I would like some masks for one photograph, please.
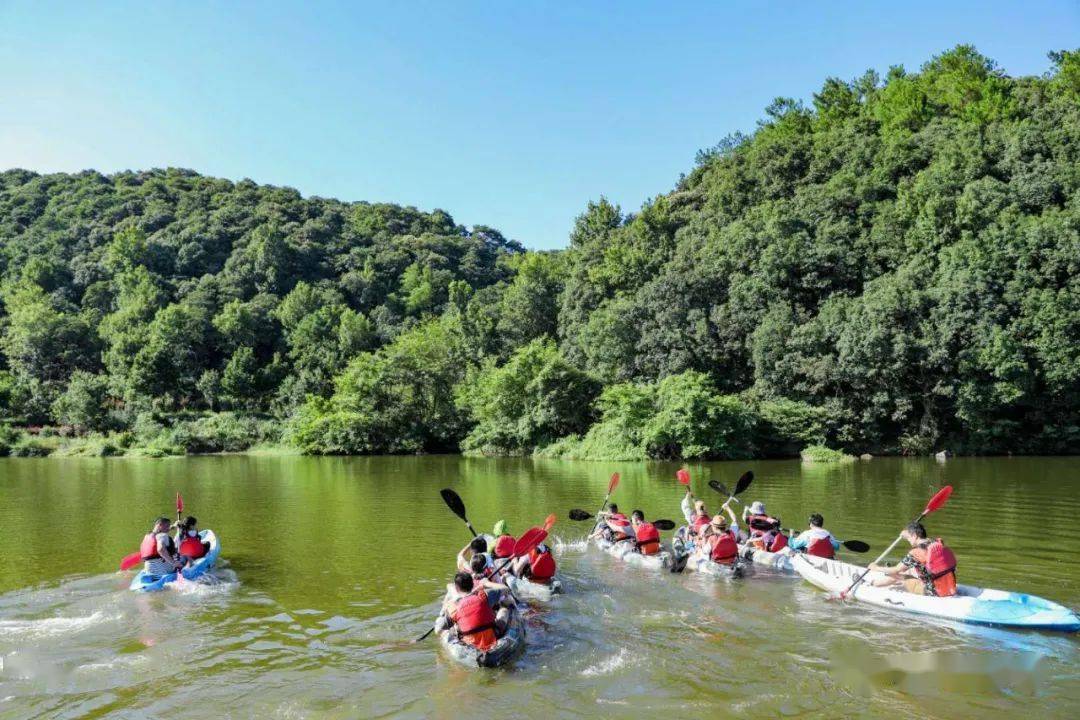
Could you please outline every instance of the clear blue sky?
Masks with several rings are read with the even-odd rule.
[[[533,248],[559,247],[587,201],[605,195],[628,210],[672,186],[696,153],[734,130],[751,131],[771,98],[782,95],[807,99],[827,76],[852,77],[897,63],[915,69],[932,55],[961,42],[974,44],[1015,76],[1046,71],[1048,50],[1080,47],[1080,3],[1074,0],[1051,2],[669,2],[365,3],[297,2],[0,2],[0,166],[46,171],[115,170],[178,166],[217,176],[291,186],[306,194],[444,208],[463,224],[486,223]]]

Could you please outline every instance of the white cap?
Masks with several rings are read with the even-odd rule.
[[[762,515],[766,514],[765,506],[762,502],[758,501],[754,501],[751,505],[749,509],[749,513],[755,515]]]

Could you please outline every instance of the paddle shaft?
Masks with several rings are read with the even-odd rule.
[[[865,571],[844,591],[840,593],[840,598],[844,599],[848,594],[852,593],[863,580],[870,571],[869,565]],[[871,565],[881,562],[896,546],[904,537],[902,532],[878,557]],[[920,522],[925,518],[928,513],[924,511],[913,521],[916,523]]]

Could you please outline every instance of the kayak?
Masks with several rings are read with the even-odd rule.
[[[194,580],[204,575],[214,567],[220,553],[220,544],[212,530],[207,529],[199,532],[199,536],[202,541],[209,544],[208,553],[181,570],[184,580]],[[178,574],[174,572],[163,575],[155,575],[142,570],[133,579],[130,585],[130,590],[146,592],[162,590],[165,586],[178,580]]]
[[[958,585],[958,594],[950,597],[925,596],[907,592],[900,588],[873,587],[869,582],[884,575],[876,571],[868,574],[865,580],[851,595],[854,599],[889,609],[976,624],[1021,628],[1069,631],[1080,631],[1080,618],[1067,607],[1033,595],[962,585]],[[845,590],[866,568],[834,560],[798,554],[793,562],[796,571],[805,579],[820,588],[837,593]]]
[[[561,581],[555,577],[550,584],[538,583],[526,578],[521,578],[513,576],[507,576],[505,581],[515,595],[522,600],[534,600],[542,602],[549,602],[553,600],[554,596],[563,593],[563,588]]]
[[[753,573],[753,567],[751,563],[741,557],[737,558],[733,564],[721,564],[696,554],[690,548],[686,548],[681,538],[676,537],[673,541],[672,548],[676,560],[672,571],[685,571],[696,572],[715,577],[733,579],[740,578]]]
[[[739,545],[739,556],[755,565],[767,567],[780,572],[795,574],[792,557],[796,553],[786,548],[777,553],[755,548],[748,544]]]
[[[643,555],[637,552],[633,543],[628,541],[618,542],[612,542],[598,536],[593,540],[600,549],[630,565],[634,565],[653,570],[659,570],[671,566],[671,554],[665,550],[653,555]]]
[[[441,615],[437,618],[435,626],[443,646],[454,661],[470,667],[495,668],[508,664],[524,651],[526,643],[526,630],[524,620],[519,609],[515,607],[511,609],[507,631],[492,648],[486,651],[481,651],[469,644],[461,641],[453,627],[447,624],[446,619]],[[448,586],[448,597],[452,592],[452,586]]]

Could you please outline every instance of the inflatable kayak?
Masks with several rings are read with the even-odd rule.
[[[598,536],[594,541],[597,547],[611,555],[631,565],[639,566],[647,569],[658,570],[671,566],[671,554],[665,550],[653,555],[643,555],[637,552],[633,543],[629,541],[612,542]]]
[[[449,655],[457,662],[470,667],[495,668],[508,664],[520,655],[525,648],[526,642],[526,628],[520,610],[516,608],[511,609],[508,627],[506,632],[490,650],[482,651],[460,640],[453,626],[448,624],[445,618],[441,615],[437,618],[435,626],[441,642]],[[451,591],[448,587],[448,596]]]
[[[888,609],[976,624],[1021,628],[1070,631],[1080,631],[1080,617],[1064,606],[1033,595],[962,585],[958,585],[958,595],[942,597],[919,595],[896,588],[875,587],[869,584],[873,579],[883,577],[882,573],[872,571],[851,595],[854,599]],[[833,560],[798,554],[793,559],[794,569],[805,579],[820,588],[837,593],[844,591],[866,568]]]
[[[755,548],[747,543],[739,546],[740,557],[751,562],[756,565],[770,568],[777,571],[794,574],[795,570],[792,560],[792,556],[797,553],[786,548],[777,553]]]
[[[217,560],[220,553],[220,544],[212,530],[207,529],[199,532],[199,536],[202,541],[209,544],[209,549],[205,555],[180,571],[185,580],[194,580],[204,575],[212,569]],[[168,584],[178,581],[178,574],[174,572],[163,575],[155,575],[142,570],[134,577],[130,585],[130,590],[147,592],[161,590]]]
[[[673,540],[672,547],[674,556],[673,571],[682,571],[697,572],[714,577],[736,579],[753,573],[752,564],[740,556],[732,565],[721,564],[700,556],[693,552],[693,548],[685,545],[681,537],[677,537]]]
[[[537,583],[530,579],[511,576],[506,576],[506,583],[517,597],[521,600],[534,600],[542,602],[550,602],[554,596],[563,592],[563,587],[561,581],[555,577],[550,584]]]

